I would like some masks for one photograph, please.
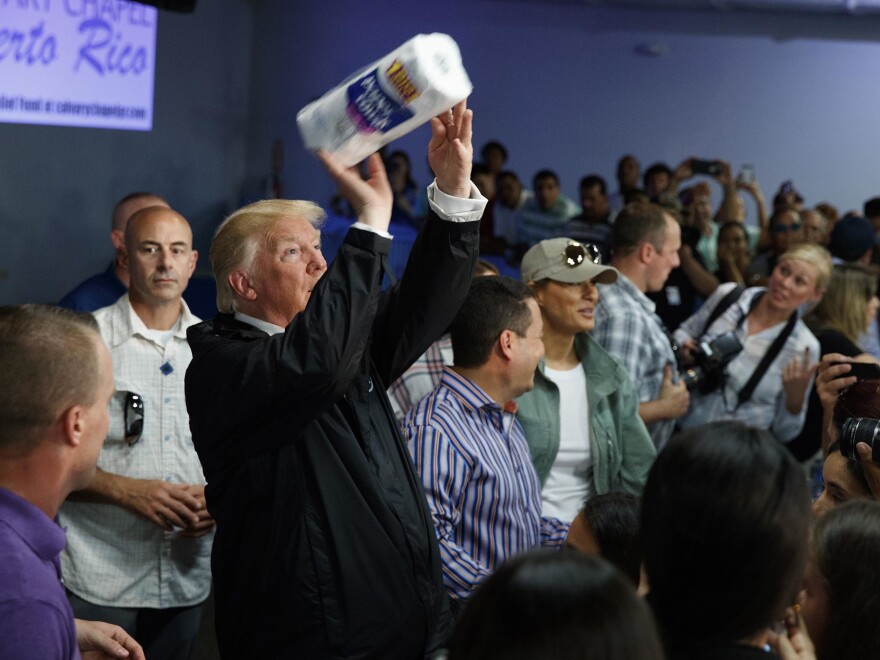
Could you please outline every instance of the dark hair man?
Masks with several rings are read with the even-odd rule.
[[[578,206],[562,193],[558,175],[553,170],[545,169],[536,173],[533,178],[533,197],[525,202],[520,211],[521,223],[519,231],[518,242],[530,247],[544,239],[560,236],[568,220],[578,213]]]
[[[512,400],[533,387],[535,370],[544,353],[541,314],[530,288],[514,280],[492,276],[475,279],[468,295],[451,327],[454,366],[445,368],[437,388],[407,415],[403,428],[426,492],[440,544],[444,584],[455,606],[461,606],[478,584],[505,560],[534,546],[563,544],[569,524],[542,515],[541,488],[523,431],[515,416]]]
[[[592,244],[599,249],[603,262],[608,263],[610,258],[610,250],[613,216],[610,209],[606,183],[600,176],[593,174],[583,178],[580,183],[580,195],[582,212],[570,219],[564,230],[564,235],[579,242]]]

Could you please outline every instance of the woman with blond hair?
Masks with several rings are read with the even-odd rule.
[[[730,283],[719,286],[701,309],[678,328],[674,338],[682,348],[679,357],[700,367],[689,383],[692,387],[690,411],[678,422],[684,430],[714,421],[736,419],[770,431],[780,442],[789,442],[800,433],[806,412],[806,396],[819,355],[819,342],[799,317],[802,307],[818,303],[829,283],[833,267],[829,253],[822,247],[811,244],[798,244],[785,251],[780,257],[770,276],[767,287],[753,287],[743,290]]]
[[[857,265],[836,265],[827,290],[822,298],[804,320],[820,343],[820,357],[831,353],[837,353],[849,357],[855,357],[864,353],[858,342],[877,313],[879,302],[877,296],[877,279],[866,269]],[[823,411],[820,399],[814,388],[810,393],[805,421],[801,433],[789,444],[789,448],[798,460],[807,460],[819,450],[821,443]]]

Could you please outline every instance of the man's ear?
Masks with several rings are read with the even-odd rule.
[[[514,334],[510,329],[505,329],[500,334],[496,341],[496,345],[500,354],[507,360],[511,360],[513,356],[513,350]]]
[[[59,418],[65,442],[68,446],[77,447],[81,444],[85,430],[85,410],[82,406],[74,405],[61,413]]]
[[[116,250],[120,251],[124,249],[124,231],[117,229],[111,229],[111,242]]]
[[[656,252],[656,248],[649,242],[646,241],[639,246],[639,259],[641,263],[649,263]]]
[[[191,277],[195,270],[197,263],[199,255],[198,251],[193,249],[191,252],[191,262],[189,265],[189,274]]]
[[[129,258],[127,250],[124,244],[117,250],[118,261],[122,267],[128,269],[129,267]]]
[[[240,297],[246,300],[256,300],[257,296],[257,292],[254,288],[249,274],[242,270],[236,270],[229,274],[228,281],[234,292]]]

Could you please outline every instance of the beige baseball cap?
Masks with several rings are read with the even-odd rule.
[[[609,284],[616,282],[618,278],[618,272],[614,267],[601,265],[601,256],[599,250],[591,244],[583,244],[565,237],[544,240],[529,249],[524,256],[521,263],[521,278],[525,282],[548,279],[568,283],[581,283],[587,281]]]

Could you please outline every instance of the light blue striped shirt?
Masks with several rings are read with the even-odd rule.
[[[436,389],[406,415],[403,430],[425,489],[439,541],[444,585],[453,600],[464,601],[480,582],[506,559],[536,546],[560,546],[564,541],[569,525],[554,518],[542,517],[540,483],[533,466],[523,431],[513,412],[495,402],[478,386],[446,367]]]

